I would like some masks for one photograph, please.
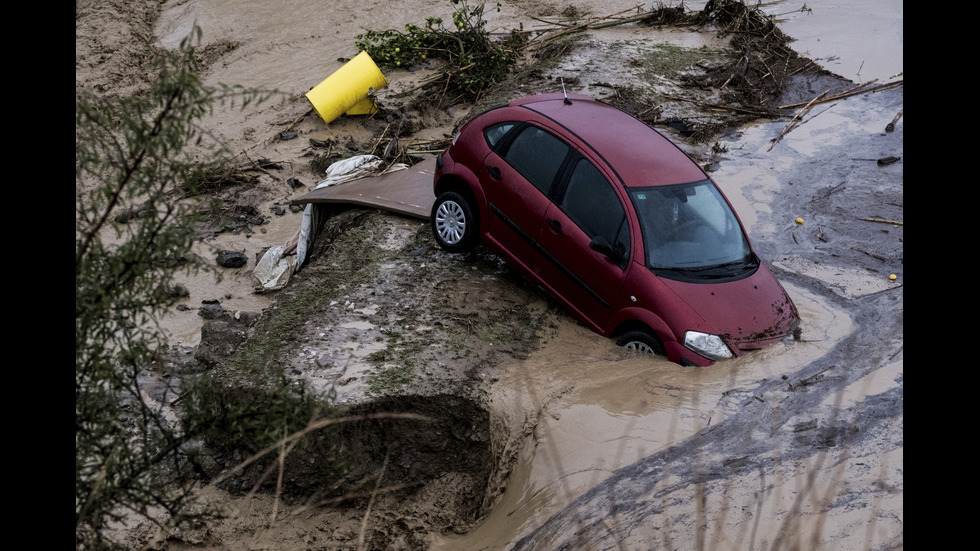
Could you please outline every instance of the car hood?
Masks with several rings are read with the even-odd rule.
[[[754,274],[743,279],[720,283],[691,283],[661,278],[662,282],[693,309],[705,322],[712,333],[720,336],[737,355],[749,350],[761,348],[783,338],[799,324],[799,316],[796,307],[783,288],[765,265],[761,264]]]

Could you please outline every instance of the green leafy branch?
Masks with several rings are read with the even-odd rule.
[[[449,0],[457,7],[452,14],[452,28],[447,28],[441,18],[427,16],[424,27],[410,24],[406,25],[404,32],[392,30],[381,31],[367,30],[356,37],[356,46],[367,53],[382,68],[404,68],[431,59],[441,59],[447,62],[446,67],[429,83],[440,83],[445,90],[471,97],[477,97],[490,86],[506,78],[516,59],[516,48],[520,45],[519,38],[513,37],[506,40],[493,40],[487,31],[484,17],[485,3],[472,8],[463,0]],[[500,12],[500,4],[496,3],[496,10]]]

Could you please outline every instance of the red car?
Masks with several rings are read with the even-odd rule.
[[[464,125],[438,159],[434,182],[435,202],[430,216],[434,235],[442,249],[455,253],[469,251],[481,241],[517,271],[558,300],[586,326],[626,347],[661,354],[682,365],[703,366],[781,341],[799,322],[798,311],[784,289],[754,252],[734,209],[712,179],[672,142],[637,119],[585,94],[546,94],[521,99],[479,115]]]

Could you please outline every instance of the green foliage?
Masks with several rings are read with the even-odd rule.
[[[505,78],[516,61],[515,49],[519,44],[512,40],[500,42],[491,40],[483,17],[485,4],[470,9],[465,0],[451,0],[452,4],[457,6],[453,14],[453,29],[446,29],[441,18],[427,17],[424,27],[408,24],[403,32],[393,30],[379,31],[368,30],[357,36],[356,44],[359,49],[367,52],[379,66],[389,68],[407,67],[427,59],[436,58],[445,60],[447,65],[438,81],[447,90],[470,97],[477,97],[489,87]],[[500,3],[495,6],[500,10]]]
[[[158,359],[166,344],[156,321],[180,298],[171,285],[176,271],[200,268],[188,256],[192,242],[193,214],[178,198],[194,191],[203,171],[190,149],[207,153],[220,165],[221,149],[208,142],[197,123],[217,101],[245,105],[265,97],[241,89],[205,86],[200,78],[190,38],[177,51],[160,53],[149,88],[133,97],[107,97],[79,88],[76,95],[76,546],[91,549],[110,547],[103,534],[106,524],[127,511],[147,518],[152,509],[165,511],[174,518],[191,519],[187,487],[173,484],[169,472],[180,463],[180,446],[195,435],[178,433],[159,410],[142,398],[139,382],[142,371]]]

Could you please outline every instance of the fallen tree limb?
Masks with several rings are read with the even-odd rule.
[[[705,107],[714,109],[731,111],[758,116],[774,116],[774,113],[755,111],[737,107],[709,103],[665,94],[663,98],[691,103]]]
[[[569,27],[564,27],[557,32],[550,34],[545,33],[529,41],[522,49],[526,49],[533,46],[537,47],[557,38],[570,34],[583,31],[591,28],[603,28],[627,23],[640,20],[650,15],[649,13],[611,22],[606,21],[628,12],[639,9],[640,5],[610,15],[598,18],[590,19],[584,23]],[[602,22],[606,22],[600,27],[597,25]]]
[[[786,134],[798,125],[804,114],[809,112],[820,98],[829,93],[829,89],[811,100],[801,109],[797,112],[783,130],[774,140],[768,151],[771,151],[778,141]]]
[[[869,82],[852,88],[838,94],[821,99],[817,103],[824,103],[837,100],[842,99],[863,93],[872,92],[876,92],[892,88],[903,85],[903,81],[898,81],[877,86],[870,88],[866,88],[867,85],[876,81]],[[791,104],[780,106],[779,109],[790,109],[805,104],[801,103]],[[809,104],[815,101],[810,100]]]

